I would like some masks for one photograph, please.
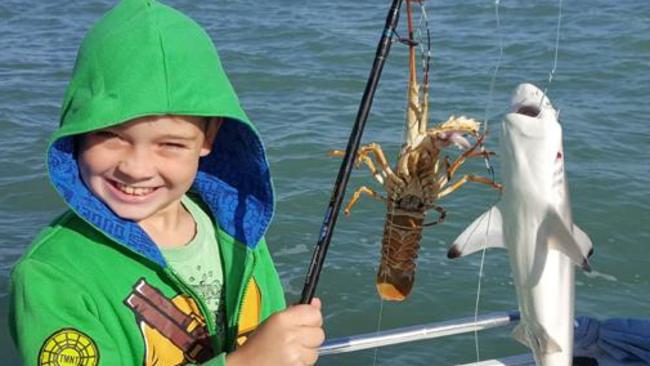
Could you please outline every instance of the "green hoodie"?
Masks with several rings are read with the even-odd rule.
[[[109,12],[89,31],[80,48],[73,75],[65,96],[59,128],[52,137],[47,154],[48,172],[53,185],[70,209],[44,229],[16,265],[12,273],[10,322],[13,337],[26,365],[180,365],[190,363],[220,365],[225,363],[225,355],[264,319],[285,306],[281,285],[263,237],[273,214],[273,192],[267,160],[257,132],[241,108],[235,93],[222,68],[211,40],[199,25],[174,9],[151,0],[124,0]],[[135,222],[120,218],[88,190],[80,178],[75,152],[75,135],[119,124],[137,117],[166,114],[223,117],[224,121],[215,140],[212,152],[200,160],[197,175],[189,194],[210,213],[215,224],[223,268],[227,326],[225,344],[218,344],[207,307],[191,288],[169,267],[157,246]]]

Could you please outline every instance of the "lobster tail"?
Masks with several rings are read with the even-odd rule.
[[[381,298],[388,301],[402,301],[410,294],[415,278],[416,260],[422,235],[424,215],[420,212],[410,213],[392,213],[388,212],[382,241],[381,258],[376,278],[376,284],[378,293]]]

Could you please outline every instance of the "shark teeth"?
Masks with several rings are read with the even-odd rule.
[[[144,196],[154,191],[155,189],[156,188],[146,187],[135,187],[124,184],[118,182],[114,182],[114,186],[122,192],[129,195],[136,196]]]

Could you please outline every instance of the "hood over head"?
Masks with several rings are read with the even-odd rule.
[[[224,121],[215,140],[212,152],[200,160],[198,173],[191,190],[199,195],[210,209],[220,228],[249,247],[254,248],[265,233],[273,213],[273,191],[268,164],[262,143],[254,127],[240,106],[238,99],[222,67],[214,45],[205,31],[194,21],[172,8],[153,0],[124,0],[105,15],[86,35],[79,50],[73,74],[65,95],[59,129],[52,136],[47,154],[47,165],[51,181],[68,206],[88,222],[119,243],[161,265],[166,263],[156,245],[135,222],[119,218],[103,203],[93,195],[81,180],[75,154],[74,136],[123,123],[138,117],[153,115],[181,115],[222,117]]]

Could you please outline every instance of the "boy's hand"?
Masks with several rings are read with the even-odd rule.
[[[276,366],[299,366],[315,364],[318,358],[318,348],[324,340],[325,336],[322,326],[321,302],[318,298],[314,298],[310,305],[294,305],[269,317],[242,346],[232,353],[227,355],[227,366],[252,365],[261,366],[265,365]]]

